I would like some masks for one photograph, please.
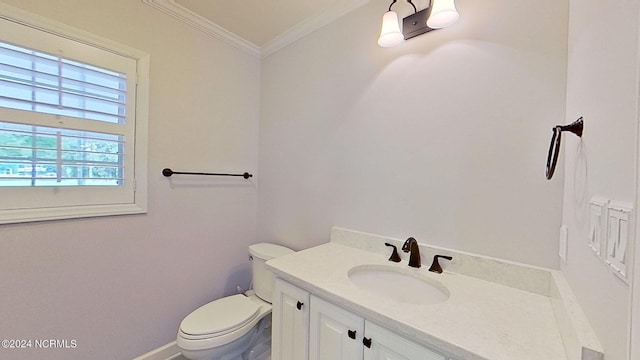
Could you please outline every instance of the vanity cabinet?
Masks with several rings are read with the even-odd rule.
[[[332,303],[313,295],[280,279],[276,279],[273,307],[272,348],[272,360],[446,360],[447,358],[426,347],[405,338]],[[304,303],[298,310],[298,301]]]
[[[363,340],[365,324],[365,320],[361,317],[354,314],[315,296],[311,296],[309,341],[309,360],[334,360],[363,359]]]
[[[366,324],[364,337],[370,345],[364,349],[364,360],[445,360],[446,358],[430,349],[408,340],[374,323],[366,321]]]
[[[272,359],[276,360],[303,360],[308,358],[309,311],[309,306],[310,294],[307,292],[280,279],[276,279],[274,289],[272,303]]]

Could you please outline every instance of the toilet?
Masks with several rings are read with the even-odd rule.
[[[190,313],[181,322],[177,336],[177,344],[185,358],[192,360],[254,360],[249,357],[257,343],[265,343],[264,338],[265,329],[269,329],[271,324],[272,295],[274,283],[273,274],[266,267],[265,262],[273,258],[293,253],[291,249],[278,245],[266,243],[260,243],[249,246],[250,259],[252,264],[252,277],[253,289],[244,294],[238,294],[221,298],[204,305]]]

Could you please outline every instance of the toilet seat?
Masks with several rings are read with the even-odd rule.
[[[179,338],[186,340],[182,346],[191,350],[196,350],[223,345],[231,342],[241,337],[251,330],[262,317],[261,306],[243,295],[239,294],[216,300],[202,306],[191,313],[181,322],[179,330]]]

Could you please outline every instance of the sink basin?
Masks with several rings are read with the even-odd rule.
[[[348,273],[348,277],[351,282],[359,288],[372,294],[386,299],[390,299],[401,303],[418,304],[422,305],[439,303],[446,301],[449,297],[449,291],[442,285],[435,281],[415,273],[410,269],[404,269],[385,266],[363,265],[352,268]]]

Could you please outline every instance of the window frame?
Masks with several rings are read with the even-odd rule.
[[[133,136],[124,143],[128,146],[133,145],[133,153],[125,156],[133,156],[130,162],[133,166],[128,177],[130,196],[120,201],[107,201],[109,194],[109,187],[82,186],[73,188],[82,188],[81,192],[86,193],[87,202],[64,205],[52,205],[46,202],[56,196],[64,196],[69,186],[26,187],[11,189],[7,187],[0,187],[0,191],[13,197],[19,196],[20,192],[26,191],[32,194],[43,194],[43,200],[25,201],[26,206],[18,208],[14,206],[9,209],[0,202],[0,224],[105,216],[146,213],[147,209],[148,115],[149,93],[149,67],[150,57],[147,53],[93,34],[5,4],[0,2],[0,21],[7,21],[69,40],[84,46],[88,46],[112,53],[135,61],[135,73],[126,75],[135,77],[133,83],[135,87],[135,101],[131,106],[134,115],[126,121],[134,121]],[[12,40],[12,33],[5,36],[1,36],[0,40],[26,47],[31,47]],[[105,201],[96,200],[95,196],[103,196]],[[5,112],[5,108],[1,108],[0,113]],[[39,52],[43,49],[33,49]]]

